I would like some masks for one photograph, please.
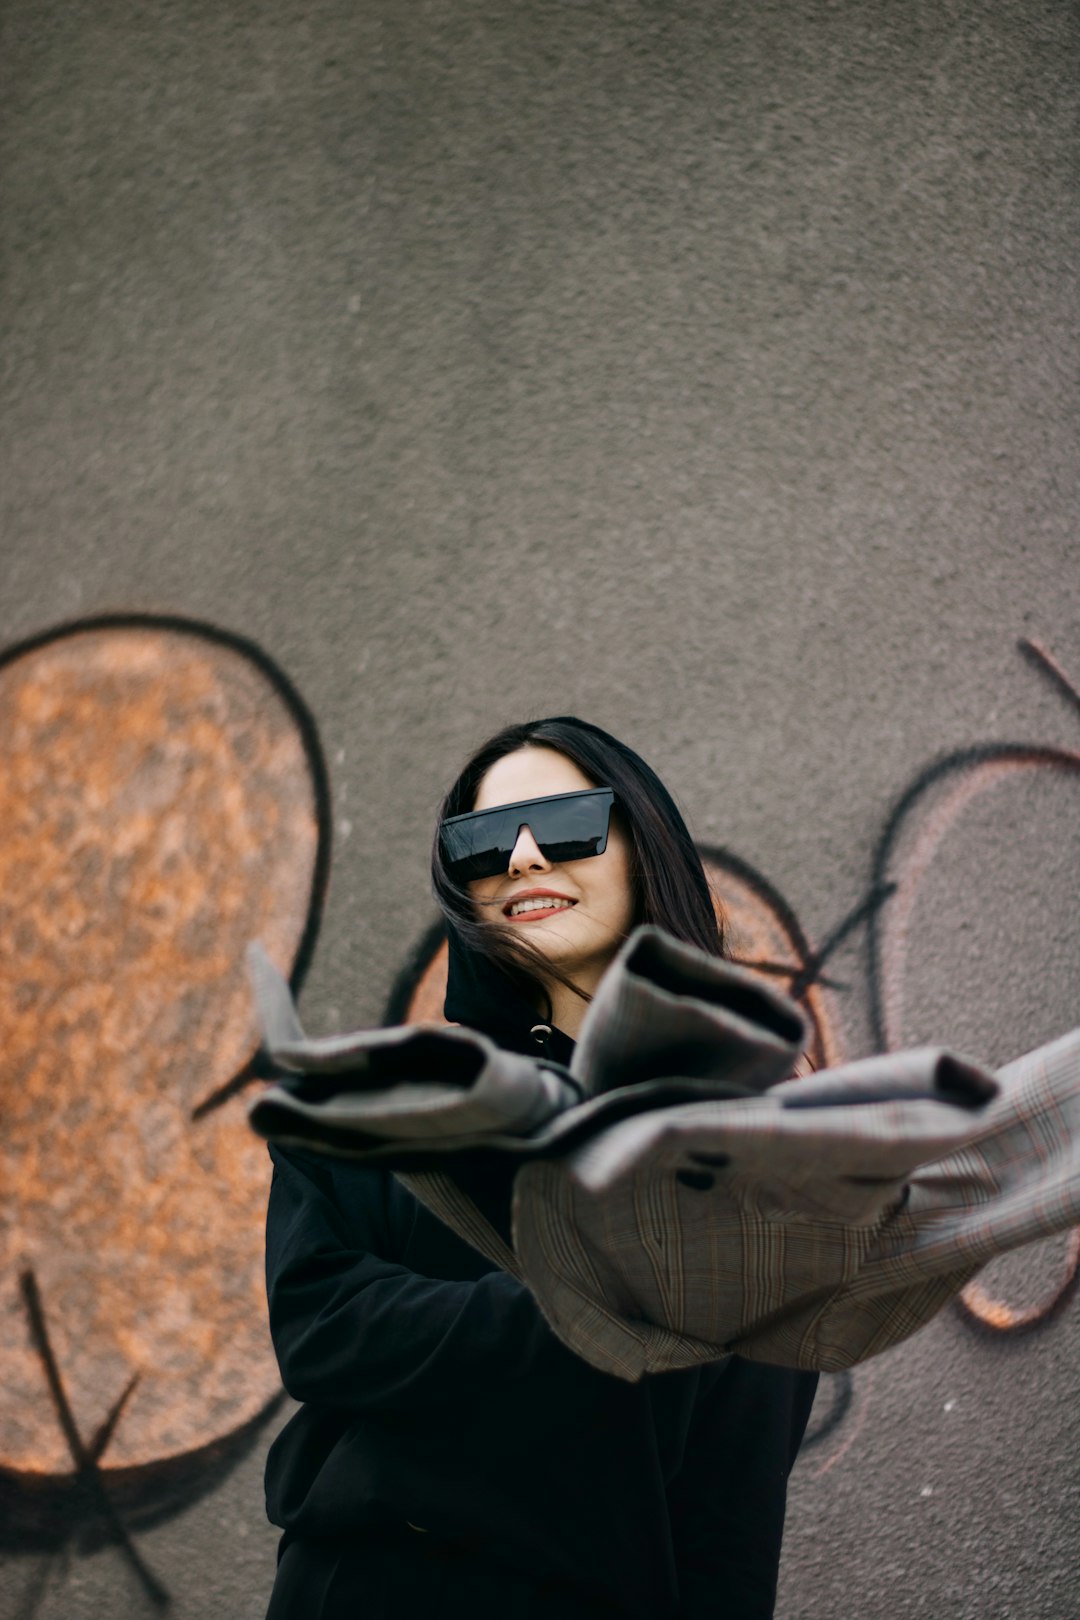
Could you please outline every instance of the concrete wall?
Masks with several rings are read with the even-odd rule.
[[[934,1037],[995,1062],[1077,1024],[1077,702],[1017,640],[1031,637],[1080,680],[1080,571],[1073,526],[1077,477],[1077,11],[1063,0],[834,3],[442,0],[133,6],[116,0],[9,1],[0,42],[4,251],[0,559],[4,644],[100,613],[177,615],[250,638],[296,685],[330,772],[325,821],[334,856],[302,1007],[312,1030],[376,1019],[432,915],[424,862],[437,796],[468,748],[506,719],[571,709],[625,736],[672,784],[702,844],[730,849],[770,880],[819,946],[869,893],[890,812],[935,759],[982,744],[1033,744],[1015,770],[983,753],[917,795],[890,860],[912,903],[876,965],[857,927],[830,960],[835,1024],[850,1054],[875,1045],[874,986],[887,978],[893,1042]],[[1078,1321],[1070,1298],[1044,1310],[1076,1263],[1064,1242],[1001,1263],[985,1280],[1000,1326],[979,1328],[953,1307],[915,1340],[822,1389],[815,1433],[794,1478],[778,1620],[1073,1620],[1080,1615]],[[263,1614],[275,1540],[262,1518],[259,1470],[281,1409],[211,1453],[142,1519],[130,1477],[119,1520],[105,1522],[90,1474],[4,1549],[0,1609],[6,1617],[152,1614],[157,1582],[182,1620]],[[6,1483],[21,1514],[34,1483],[16,1473]],[[33,1397],[43,1430],[55,1404],[42,1383]],[[301,939],[303,895],[280,926]],[[1002,1331],[1027,1308],[1038,1320],[1027,1334]]]

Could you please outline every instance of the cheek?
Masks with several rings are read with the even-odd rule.
[[[488,880],[478,880],[469,883],[467,887],[475,915],[481,920],[488,920],[496,909],[489,903],[492,897],[492,882]]]
[[[610,839],[604,859],[610,858],[610,869],[605,875],[606,900],[608,913],[624,930],[633,923],[636,906],[631,877],[630,849],[622,838]]]
[[[629,860],[626,862],[623,877],[622,923],[624,930],[629,931],[636,921],[637,902],[632,885]]]

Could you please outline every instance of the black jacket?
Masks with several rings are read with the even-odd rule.
[[[739,1361],[658,1375],[633,1385],[590,1368],[555,1339],[525,1286],[494,1267],[435,1218],[391,1174],[323,1156],[271,1148],[274,1167],[267,1226],[267,1275],[271,1328],[286,1390],[304,1404],[272,1445],[266,1469],[267,1511],[286,1537],[349,1542],[360,1532],[411,1522],[438,1538],[479,1544],[490,1559],[640,1620],[765,1620],[773,1611],[787,1481],[810,1412],[817,1376]],[[452,937],[446,1016],[490,1033],[504,1046],[536,1052],[535,1015],[524,998],[490,965],[470,958]],[[512,1166],[476,1155],[462,1168],[473,1194],[505,1211]],[[573,1044],[556,1029],[544,1049],[566,1062]]]

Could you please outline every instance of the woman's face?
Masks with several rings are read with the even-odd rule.
[[[630,844],[617,812],[613,810],[605,853],[573,861],[552,864],[538,847],[527,824],[521,827],[506,873],[470,882],[468,888],[481,921],[516,931],[584,989],[591,991],[634,924],[634,902],[630,876]],[[570,759],[550,747],[529,745],[499,759],[481,780],[473,809],[483,810],[514,802],[596,787]],[[529,896],[552,899],[552,906],[513,913],[513,903]]]

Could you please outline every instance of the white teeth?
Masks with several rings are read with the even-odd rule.
[[[533,897],[512,903],[507,914],[512,917],[528,911],[543,909],[555,909],[566,908],[575,903],[569,900],[546,897]]]

